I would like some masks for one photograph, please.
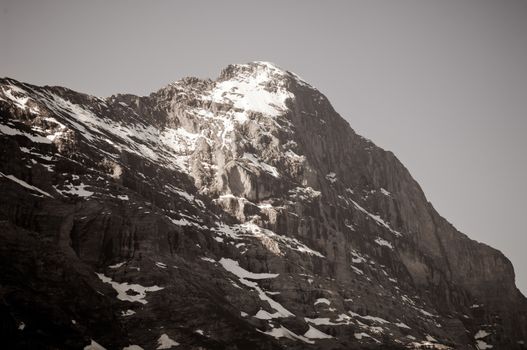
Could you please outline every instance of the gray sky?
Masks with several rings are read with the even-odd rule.
[[[271,61],[300,75],[321,90],[356,131],[396,154],[422,186],[428,198],[440,213],[470,237],[502,250],[514,263],[519,288],[527,295],[527,241],[523,215],[527,208],[527,68],[527,1],[444,0],[428,1],[304,1],[88,1],[0,0],[0,74],[36,84],[61,85],[100,96],[126,92],[144,95],[184,76],[215,77],[226,64],[262,60]]]

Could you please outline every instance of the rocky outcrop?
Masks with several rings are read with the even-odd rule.
[[[101,99],[58,87],[38,87],[8,79],[0,80],[0,194],[0,235],[5,243],[0,249],[0,291],[2,326],[13,348],[96,348],[97,344],[109,349],[138,345],[145,349],[177,347],[189,349],[314,349],[419,348],[456,349],[491,348],[522,349],[527,338],[527,301],[515,286],[513,267],[503,254],[460,233],[434,210],[413,178],[395,156],[355,133],[333,108],[324,95],[296,75],[264,62],[228,66],[216,81],[185,78],[147,96],[119,95]]]

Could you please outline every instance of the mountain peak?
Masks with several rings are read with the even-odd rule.
[[[231,64],[222,70],[218,80],[240,79],[244,80],[251,79],[256,79],[260,82],[277,82],[279,81],[287,85],[294,83],[298,85],[305,85],[314,88],[295,73],[284,69],[274,63],[266,61],[253,61],[245,64]]]
[[[256,75],[265,76],[269,78],[276,76],[286,76],[287,72],[273,63],[264,61],[254,61],[246,63],[231,64],[226,67],[222,71],[220,75],[220,79],[230,79],[234,78],[238,75],[245,76],[252,76]]]
[[[247,111],[258,112],[265,115],[274,116],[280,115],[287,109],[286,100],[294,97],[289,88],[290,83],[289,79],[290,77],[289,73],[278,68],[274,65],[266,62],[252,62],[247,64],[240,64],[230,65],[223,70],[211,93],[212,101],[218,103],[231,103],[234,107]]]
[[[275,117],[286,114],[289,109],[289,100],[294,100],[296,95],[300,93],[300,88],[305,89],[320,95],[319,91],[294,73],[286,70],[271,62],[263,61],[255,61],[247,63],[231,64],[221,70],[220,74],[216,80],[200,79],[193,77],[187,77],[177,81],[159,91],[167,91],[178,100],[190,99],[195,102],[200,100],[200,107],[206,106],[211,102],[221,105],[233,110],[234,113],[239,115],[239,120],[247,120],[247,115],[240,117],[240,113],[244,114],[256,112],[268,117]]]

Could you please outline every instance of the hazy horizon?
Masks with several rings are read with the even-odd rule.
[[[244,1],[208,2],[204,1],[156,2],[118,1],[108,2],[1,0],[0,43],[3,49],[0,58],[0,75],[38,85],[58,85],[99,96],[123,93],[145,95],[185,76],[215,79],[227,64],[258,60],[269,61],[298,74],[325,94],[339,113],[347,120],[355,131],[395,154],[410,171],[438,212],[469,237],[500,250],[514,263],[518,288],[527,296],[527,261],[524,220],[527,192],[527,84],[527,2],[521,1],[354,1],[317,2],[309,1],[268,1],[263,4]]]

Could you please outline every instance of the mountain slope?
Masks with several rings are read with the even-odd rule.
[[[0,178],[2,239],[7,244],[0,246],[2,324],[14,347],[65,348],[96,348],[96,343],[108,349],[137,345],[147,349],[177,346],[190,349],[282,349],[417,348],[425,346],[456,349],[491,348],[522,349],[527,338],[527,301],[515,286],[512,264],[498,251],[465,237],[436,212],[405,167],[393,155],[360,136],[333,109],[326,97],[299,77],[264,61],[226,67],[216,81],[186,78],[147,96],[117,95],[102,99],[58,87],[38,87],[8,79],[0,80],[1,152]]]

